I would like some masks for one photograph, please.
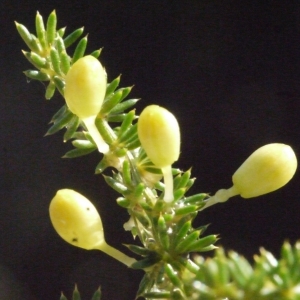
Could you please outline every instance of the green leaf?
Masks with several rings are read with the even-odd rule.
[[[157,167],[154,165],[147,166],[147,164],[142,164],[143,168],[144,170],[153,174],[162,175],[162,173],[161,169]],[[157,182],[155,185],[155,187],[161,191],[164,191],[165,186],[164,183],[160,182]]]
[[[128,160],[124,160],[122,169],[123,181],[125,184],[126,185],[130,186],[132,185],[132,181],[131,174],[130,164]]]
[[[60,68],[63,73],[63,74],[67,74],[70,68],[70,62],[71,60],[67,53],[65,51],[61,51],[63,52],[60,55]]]
[[[31,48],[32,46],[32,41],[33,39],[30,33],[27,28],[23,25],[15,21],[15,24],[18,32],[21,37],[28,47],[32,50]]]
[[[72,60],[72,64],[74,64],[79,58],[83,57],[87,46],[87,36],[86,36],[80,40],[75,49]]]
[[[131,251],[136,254],[141,256],[145,256],[154,255],[154,252],[146,248],[139,246],[131,244],[122,244],[125,246]]]
[[[66,112],[68,110],[67,105],[63,105],[52,117],[50,123],[54,123],[63,116]]]
[[[170,246],[170,241],[168,231],[167,233],[168,228],[165,221],[164,217],[160,216],[159,217],[158,221],[158,225],[157,227],[160,240],[160,242],[164,250],[168,250]]]
[[[78,39],[82,34],[84,30],[84,27],[82,27],[80,28],[75,30],[64,39],[64,43],[66,49],[67,48],[77,41]]]
[[[135,118],[135,111],[133,110],[126,115],[122,123],[119,131],[118,132],[118,139],[122,138],[122,137],[129,129],[132,123],[132,122]]]
[[[119,85],[120,81],[121,75],[120,75],[111,82],[107,84],[106,91],[105,99],[111,95]]]
[[[205,283],[211,287],[219,287],[217,286],[221,283],[219,282],[218,281],[218,277],[219,273],[218,266],[215,259],[210,259],[212,260],[207,260],[205,266],[205,273],[206,271],[205,278]]]
[[[120,197],[119,196],[116,200],[117,204],[122,207],[128,209],[131,203],[131,202],[128,198]]]
[[[174,286],[177,287],[181,289],[182,288],[182,284],[181,280],[178,276],[178,274],[173,268],[171,264],[166,264],[165,266],[165,270],[166,274]]]
[[[123,184],[113,178],[112,177],[103,175],[103,176],[105,180],[108,185],[119,193],[121,194],[125,194],[128,193],[129,189]]]
[[[140,148],[138,154],[138,158],[139,164],[143,164],[144,166],[145,161],[150,162],[151,162],[147,156],[147,155],[143,148]]]
[[[58,37],[64,38],[63,37],[65,33],[66,27],[64,27],[57,30]]]
[[[55,82],[56,87],[61,94],[63,97],[64,95],[64,90],[65,82],[62,78],[58,76],[54,76],[53,78],[54,84]]]
[[[187,183],[190,178],[191,172],[191,170],[189,170],[185,172],[181,175],[179,175],[175,178],[177,179],[178,178],[180,179],[175,182],[174,183],[174,190],[181,189],[181,188],[185,188]]]
[[[126,144],[128,140],[132,137],[137,134],[137,123],[131,126],[122,134],[121,135],[121,130],[120,128],[118,139],[118,143],[120,144],[124,143]]]
[[[208,300],[217,300],[215,299],[222,300],[230,300],[225,298],[226,299],[221,298],[218,299],[214,290],[210,288],[205,284],[203,283],[204,284],[199,284],[194,287],[196,295],[199,295],[199,299]],[[233,299],[236,300],[238,299]],[[241,297],[240,299],[242,299]]]
[[[185,238],[188,233],[191,229],[191,219],[180,226],[180,225],[178,222],[176,228],[176,232],[174,241],[174,245],[176,245]]]
[[[48,81],[50,80],[50,76],[49,75],[44,73],[40,71],[34,70],[26,70],[28,71],[24,71],[24,74],[29,78],[34,80],[43,81]]]
[[[104,116],[109,113],[112,108],[121,101],[123,92],[121,89],[120,89],[113,93],[108,97],[105,99],[100,111],[100,113],[103,117]]]
[[[146,213],[151,214],[153,210],[153,206],[152,205],[145,202],[141,202],[140,205]]]
[[[161,260],[161,258],[158,254],[154,252],[154,253],[149,255],[149,256],[144,259],[134,262],[131,266],[131,268],[136,269],[143,269],[148,268],[152,266]]]
[[[77,149],[73,149],[67,152],[62,158],[76,158],[82,156],[87,155],[93,152],[94,151],[96,150],[92,148],[82,149],[75,148]]]
[[[215,260],[217,264],[218,268],[218,285],[227,285],[229,284],[231,280],[229,267],[225,256],[224,251],[223,249],[219,249],[219,251],[216,251]]]
[[[182,173],[182,171],[178,168],[172,168],[172,175],[175,176]]]
[[[46,31],[47,41],[49,46],[51,46],[53,43],[55,38],[56,32],[57,19],[55,10],[53,10],[49,16],[47,20]]]
[[[208,246],[204,248],[200,249],[202,250],[198,252],[208,252],[213,250],[217,250],[215,249],[219,248],[213,245],[209,245],[211,246]]]
[[[116,140],[116,136],[114,132],[111,128],[107,123],[106,120],[102,119],[102,118],[97,116],[95,122],[95,124],[100,134],[105,142],[110,145],[111,144]]]
[[[151,289],[154,283],[154,279],[152,275],[152,278],[149,273],[146,273],[143,277],[139,285],[139,287],[137,292],[137,296],[136,298],[140,297],[138,296],[143,296],[144,292],[147,290]]]
[[[29,55],[30,59],[29,61],[33,63],[34,65],[35,66],[39,68],[39,69],[43,68],[47,68],[48,64],[46,59],[37,54],[33,52],[29,53],[24,55],[26,56]]]
[[[101,300],[102,293],[101,292],[101,288],[99,287],[93,295],[91,300]]]
[[[66,50],[63,39],[59,36],[57,38],[56,36],[55,43],[55,47],[57,50],[59,55],[63,52],[67,51]]]
[[[187,258],[182,257],[178,259],[179,262],[192,273],[196,275],[199,271],[200,267],[190,259],[188,258]]]
[[[106,168],[110,166],[110,162],[107,160],[106,156],[103,156],[103,158],[101,160],[97,165],[95,169],[95,174],[101,174]]]
[[[97,148],[97,146],[89,141],[90,140],[77,140],[79,139],[72,141],[73,146],[79,149],[92,149],[96,150]]]
[[[60,59],[57,49],[53,47],[51,47],[50,53],[50,57],[53,69],[56,73],[56,74],[61,75],[60,63]]]
[[[178,289],[173,289],[171,293],[171,299],[174,300],[184,300],[186,299],[185,295],[184,295],[182,290],[177,288]],[[203,300],[207,300],[209,299],[204,299],[203,297]]]
[[[102,48],[99,49],[94,51],[90,54],[90,55],[98,59],[102,51]]]
[[[56,87],[54,82],[52,81],[50,81],[46,89],[45,96],[46,100],[50,100],[53,96],[55,92]]]
[[[177,189],[173,194],[174,194],[174,200],[172,201],[177,201],[181,199],[184,195],[186,191],[186,189],[184,188],[179,188],[181,189]]]
[[[32,38],[31,47],[31,49],[33,52],[40,53],[42,52],[42,48],[40,44],[40,43],[35,35],[31,34]]]
[[[77,288],[77,285],[75,285],[75,288],[73,292],[72,299],[73,300],[81,300],[81,297],[79,292]]]
[[[293,267],[296,261],[293,250],[290,244],[286,240],[283,244],[283,246],[281,248],[281,256],[289,267]]]
[[[204,249],[213,244],[218,240],[217,235],[210,235],[199,239],[196,241],[195,241],[189,245],[188,250],[190,252],[201,252],[203,248]],[[207,251],[206,249],[205,251]]]
[[[122,95],[121,100],[120,102],[124,100],[128,95],[131,91],[133,87],[134,86],[129,86],[131,87],[126,87],[121,89],[122,91]]]
[[[231,271],[231,274],[236,282],[240,287],[244,288],[248,282],[248,280],[252,274],[253,270],[251,266],[247,260],[239,255],[235,252],[231,251],[229,254],[230,262],[229,266]]]
[[[46,38],[46,33],[42,16],[37,11],[35,22],[37,36],[40,43],[43,49],[45,49],[47,47]]]
[[[277,268],[278,266],[278,262],[277,260],[271,252],[267,251],[263,248],[260,249],[261,254],[265,257],[266,262],[269,264],[272,269]]]
[[[150,222],[147,216],[142,212],[141,213],[137,211],[134,211],[133,215],[134,213],[134,215],[137,219],[142,225],[143,226],[146,228],[149,228],[150,224]]]
[[[74,137],[74,135],[79,126],[81,121],[80,120],[77,115],[73,115],[72,119],[70,121],[66,126],[66,131],[63,138],[64,142],[65,142]]]
[[[38,69],[40,69],[40,65],[35,63],[32,59],[31,57],[31,53],[35,53],[33,52],[23,51],[22,49],[22,52],[25,57],[32,65]]]
[[[196,179],[194,178],[192,178],[188,180],[188,183],[187,181],[185,188],[186,186],[186,191],[188,191],[193,185]]]
[[[115,150],[114,149],[114,154],[118,157],[124,157],[126,155],[127,151],[127,150],[123,148],[119,148]]]
[[[173,189],[176,190],[176,188],[179,182],[181,181],[182,173],[179,173],[173,180]]]
[[[69,300],[63,295],[65,294],[61,293],[60,300]]]
[[[198,264],[199,262],[199,258],[203,259],[201,264],[199,264],[199,270],[196,275],[196,279],[204,283],[207,287],[211,287],[213,286],[215,282],[214,278],[217,272],[218,272],[217,268],[217,264],[215,263],[214,259],[209,258],[204,261],[205,260],[201,257],[197,257],[198,259]]]
[[[140,140],[138,138],[133,141],[126,144],[125,146],[128,150],[132,150],[136,149],[141,146]]]
[[[135,140],[139,140],[137,130],[135,130],[137,131],[132,134],[130,135],[132,136],[128,137],[124,143],[127,148],[127,145],[131,143],[137,141]]]
[[[60,117],[55,120],[54,124],[50,127],[45,135],[51,135],[57,132],[66,126],[71,120],[73,116],[73,114],[71,111],[67,110],[60,116]]]
[[[126,115],[124,112],[123,114],[113,115],[108,115],[107,117],[107,121],[110,122],[118,123],[123,122],[126,116]]]
[[[76,131],[73,136],[73,138],[78,139],[87,139],[86,132],[82,131]]]
[[[193,244],[197,239],[198,238],[201,231],[200,230],[196,230],[191,233],[178,243],[175,247],[175,251],[178,253],[183,253],[187,252],[187,249],[189,249],[191,244]]]
[[[35,52],[40,53],[41,51],[41,47],[35,36],[29,32],[27,28],[23,25],[16,22],[15,23],[16,27],[19,34],[23,40],[29,48],[31,50]]]
[[[178,208],[175,209],[175,215],[177,216],[189,214],[193,212],[196,212],[197,211],[199,207],[195,205],[188,205]],[[175,199],[175,196],[174,197]]]
[[[165,201],[161,198],[158,198],[154,206],[153,210],[159,213],[160,213],[165,205]],[[157,219],[158,221],[158,218]]]
[[[204,201],[208,196],[208,194],[202,193],[198,193],[200,194],[196,194],[192,196],[190,196],[184,199],[184,203],[187,205],[189,204],[193,204],[197,205],[202,204],[204,205],[205,204]]]
[[[135,105],[140,99],[129,99],[117,104],[116,106],[111,109],[110,114],[117,114],[123,112],[128,109]]]

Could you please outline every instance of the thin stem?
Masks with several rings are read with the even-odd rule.
[[[174,200],[173,189],[173,178],[171,165],[162,168],[162,172],[163,172],[165,188],[164,197],[164,201],[170,203],[168,202],[172,202]]]
[[[136,260],[126,255],[120,251],[109,245],[104,241],[103,241],[99,247],[98,245],[98,249],[109,255],[115,259],[126,265],[127,267],[131,267],[131,266]]]
[[[97,128],[95,124],[95,120],[96,116],[93,116],[82,119],[90,134],[97,146],[100,153],[107,154],[109,151],[109,145],[104,141]]]
[[[216,194],[208,199],[207,200],[205,206],[200,209],[199,211],[201,211],[213,205],[218,203],[225,202],[230,198],[239,194],[239,193],[233,185],[231,188],[227,189],[221,189],[216,192]]]

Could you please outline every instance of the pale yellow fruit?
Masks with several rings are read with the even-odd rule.
[[[150,105],[143,110],[139,118],[138,125],[138,134],[141,144],[151,161],[157,166],[161,168],[169,166],[178,160],[180,152],[180,129],[177,120],[174,115],[164,108],[157,105]]]
[[[272,143],[264,146],[258,149],[248,157],[248,158],[239,168],[232,177],[234,190],[244,198],[256,197],[276,190],[285,185],[294,176],[297,166],[297,158],[292,148],[288,145],[277,143]]]
[[[77,60],[71,67],[66,76],[65,81],[64,97],[70,110],[81,119],[84,119],[98,114],[100,110],[106,93],[107,77],[105,70],[98,59],[90,55],[89,56],[85,56]]]
[[[51,201],[49,210],[50,214],[50,218],[53,225],[58,234],[67,242],[75,246],[89,250],[92,249],[97,249],[101,248],[101,245],[105,244],[103,228],[101,219],[94,205],[85,197],[76,191],[69,189],[63,189],[58,191],[54,198]]]

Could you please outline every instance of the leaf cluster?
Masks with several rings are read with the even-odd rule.
[[[217,299],[244,300],[248,300],[252,299],[259,300],[295,300],[300,299],[300,241],[292,246],[289,242],[285,242],[281,249],[281,254],[279,259],[275,258],[272,253],[262,248],[260,250],[260,254],[254,256],[254,264],[251,264],[247,259],[232,250],[227,255],[222,248],[217,249],[213,258],[209,258],[205,260],[199,256],[195,258],[195,262],[199,266],[199,270],[194,278],[185,278],[184,284],[190,299],[219,300]]]
[[[79,291],[78,290],[78,289],[76,284],[72,294],[72,300],[80,300],[82,299]],[[92,297],[91,300],[101,300],[101,295],[102,295],[100,287],[99,287],[95,292]],[[66,296],[62,293],[61,294],[60,300],[68,300]]]
[[[45,94],[45,98],[49,100],[53,97],[56,89],[64,96],[65,76],[72,65],[75,62],[86,54],[87,42],[87,36],[81,37],[84,31],[83,27],[77,29],[65,36],[66,31],[65,27],[57,29],[57,19],[56,12],[52,11],[45,24],[42,17],[37,11],[35,22],[36,32],[32,33],[23,25],[16,22],[16,27],[21,37],[30,50],[28,51],[23,51],[24,57],[36,68],[27,70],[23,73],[31,80],[48,82]],[[137,135],[136,127],[131,124],[136,118],[134,110],[128,113],[124,112],[136,104],[139,99],[125,99],[129,94],[132,87],[119,88],[120,80],[119,76],[107,84],[105,99],[96,121],[96,126],[103,137],[111,146],[117,156],[124,156],[127,149],[130,150],[136,148],[140,145]],[[50,122],[51,126],[46,133],[46,135],[51,135],[56,133],[62,129],[66,129],[63,138],[64,142],[71,140],[74,148],[66,153],[63,158],[73,158],[89,154],[97,149],[96,144],[87,132],[85,127],[78,117],[69,110],[65,103],[53,116]],[[100,165],[96,167],[96,174],[101,172],[110,164],[104,161]],[[106,122],[120,123],[121,125],[112,130]],[[100,56],[101,48],[89,54],[97,58]],[[75,49],[72,54],[68,53],[69,47],[75,45]]]

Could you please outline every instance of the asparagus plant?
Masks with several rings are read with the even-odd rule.
[[[138,118],[134,106],[139,99],[127,98],[132,87],[119,88],[120,76],[107,83],[107,74],[99,59],[101,49],[86,55],[87,37],[82,37],[83,28],[77,29],[65,36],[65,28],[57,28],[57,18],[54,10],[49,16],[45,25],[41,14],[35,14],[36,33],[30,33],[24,25],[16,23],[17,30],[29,49],[22,53],[35,68],[24,72],[28,78],[47,83],[45,98],[51,99],[57,89],[65,101],[62,106],[53,117],[47,136],[64,129],[64,141],[71,141],[74,148],[65,154],[64,158],[75,158],[98,150],[100,159],[95,169],[95,174],[102,174],[105,182],[121,195],[115,200],[117,204],[128,211],[129,219],[124,225],[125,230],[130,231],[135,239],[133,243],[125,245],[132,253],[132,258],[106,244],[101,218],[95,207],[87,198],[68,187],[59,191],[51,201],[49,211],[52,224],[59,236],[72,245],[86,249],[99,249],[131,268],[145,270],[135,298],[154,299],[281,299],[300,299],[300,242],[293,246],[286,242],[282,245],[281,256],[278,260],[269,252],[263,249],[254,258],[254,264],[250,264],[244,257],[232,251],[228,253],[214,245],[218,239],[218,234],[205,235],[206,225],[194,228],[193,221],[205,209],[219,202],[223,202],[236,195],[246,198],[256,197],[273,191],[285,185],[293,176],[297,167],[297,159],[291,146],[279,143],[268,144],[255,151],[232,176],[233,186],[228,189],[222,189],[212,196],[206,193],[188,194],[195,181],[190,172],[172,168],[172,164],[178,160],[180,152],[180,128],[176,118],[170,111],[157,105],[148,105]],[[205,259],[198,253],[215,250],[212,258]],[[92,299],[100,299],[102,293],[97,289]],[[75,51],[71,54],[66,50],[76,43]],[[76,287],[72,299],[78,299],[79,293]],[[62,294],[60,299],[68,299]]]

